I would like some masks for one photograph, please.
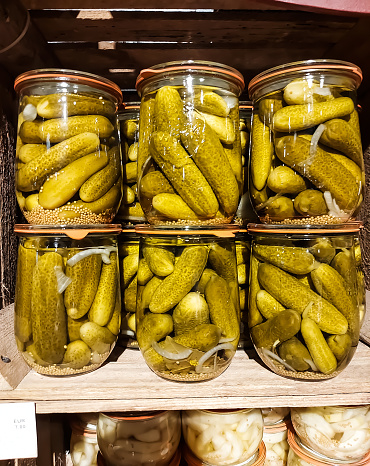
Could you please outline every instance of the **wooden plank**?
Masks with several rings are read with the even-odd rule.
[[[0,374],[12,388],[16,388],[20,382],[30,370],[28,366],[23,359],[17,348],[14,335],[14,305],[12,304],[3,309],[0,313],[0,327],[1,331],[0,348]]]
[[[288,8],[294,8],[303,9],[307,11],[315,11],[325,13],[330,13],[334,12],[337,13],[342,12],[343,14],[354,15],[361,15],[366,14],[370,15],[370,5],[368,0],[353,0],[349,1],[337,0],[270,0],[270,3],[274,5],[279,5]]]
[[[355,25],[357,19],[332,16],[326,16],[301,12],[293,12],[228,11],[221,10],[210,13],[116,12],[112,12],[112,19],[104,20],[78,19],[78,11],[32,11],[31,16],[33,21],[38,27],[48,41],[124,41],[131,40],[150,41],[168,40],[180,42],[213,42],[218,43],[227,41],[235,44],[241,41],[249,43],[252,47],[261,40],[275,42],[287,42],[293,40],[295,48],[301,43],[313,43],[323,41],[329,44],[335,44],[343,35],[347,31]]]
[[[91,412],[118,410],[175,409],[262,407],[277,406],[310,406],[356,404],[370,403],[370,367],[368,363],[370,355],[370,348],[361,343],[349,366],[334,379],[317,382],[291,380],[279,376],[262,366],[252,351],[238,350],[229,368],[220,376],[213,380],[200,383],[177,383],[160,378],[147,367],[139,351],[127,349],[117,348],[110,362],[93,372],[75,377],[56,378],[39,375],[33,371],[29,372],[14,391],[0,391],[0,399],[5,402],[27,400],[36,402],[36,413]]]

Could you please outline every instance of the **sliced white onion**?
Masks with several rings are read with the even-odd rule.
[[[78,262],[83,259],[91,255],[96,254],[101,254],[103,262],[110,265],[110,261],[109,257],[110,253],[115,251],[117,249],[114,247],[106,247],[104,248],[93,248],[84,250],[79,252],[69,259],[68,258],[67,265],[69,266],[73,266]]]
[[[68,286],[72,281],[72,279],[66,275],[64,273],[61,266],[55,266],[54,268],[55,274],[57,281],[57,290],[59,294],[63,293]]]
[[[200,358],[196,367],[195,370],[197,373],[201,373],[203,368],[203,364],[214,354],[221,350],[235,350],[234,346],[230,343],[223,343],[216,346],[208,351]]]
[[[326,128],[325,124],[320,124],[315,131],[312,136],[311,141],[309,154],[309,158],[310,159],[306,160],[305,164],[310,165],[312,162],[314,157],[315,157],[319,140],[322,134],[325,130]]]
[[[293,367],[288,364],[281,358],[277,355],[269,350],[268,350],[265,348],[261,348],[261,352],[267,357],[274,359],[279,362],[290,371],[297,372]]]
[[[365,440],[366,436],[366,433],[362,430],[355,430],[351,432],[354,434],[344,441],[342,441],[337,445],[337,449],[342,452],[352,452],[356,450],[362,445]]]
[[[323,96],[330,96],[332,95],[332,91],[331,91],[330,87],[323,87],[315,86],[313,90],[313,93],[316,94]]]
[[[299,414],[300,419],[300,423],[304,424],[304,425],[313,427],[330,439],[334,437],[335,432],[331,425],[320,415],[314,412],[303,412]]]
[[[171,360],[180,360],[188,358],[191,355],[192,351],[191,349],[187,348],[184,347],[184,350],[177,352],[170,352],[160,347],[160,346],[157,342],[153,342],[152,345],[153,349],[159,354],[164,357]]]
[[[221,337],[219,341],[219,344],[224,343],[226,343],[231,342],[235,340],[235,337],[227,338],[223,338]]]
[[[312,371],[317,372],[318,372],[318,369],[312,360],[307,358],[303,358],[304,363],[305,362],[311,367]]]
[[[322,194],[324,195],[324,199],[326,203],[329,210],[328,214],[331,216],[335,217],[344,218],[349,218],[350,214],[345,212],[341,210],[334,199],[329,191],[326,191]]]

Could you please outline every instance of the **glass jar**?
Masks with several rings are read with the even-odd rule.
[[[215,466],[237,465],[253,463],[252,458],[257,453],[262,440],[263,432],[263,419],[260,409],[239,409],[237,410],[191,410],[182,412],[182,428],[184,440],[187,446],[194,456],[202,461],[198,464],[205,464]]]
[[[130,227],[123,227],[122,231],[118,238],[118,244],[120,267],[121,299],[122,305],[122,317],[121,334],[126,337],[128,346],[138,347],[135,335],[136,329],[136,309],[137,289],[139,265],[139,238],[134,229]],[[149,272],[141,267],[139,275],[141,281],[144,280]]]
[[[249,84],[249,94],[254,106],[251,141],[250,188],[252,202],[261,222],[266,223],[321,224],[342,223],[355,218],[363,200],[364,180],[363,157],[357,108],[356,91],[362,80],[362,73],[359,67],[351,63],[336,60],[320,59],[285,64],[268,70],[256,76]]]
[[[178,449],[175,454],[168,466],[180,466],[181,458],[181,453],[180,449]],[[99,466],[108,466],[108,465],[107,461],[106,463],[100,452],[98,453],[97,464]],[[147,463],[148,465],[149,466],[153,463]]]
[[[242,225],[246,225],[250,222],[258,222],[258,217],[253,208],[250,197],[250,192],[248,188],[249,172],[249,160],[250,140],[251,122],[253,107],[251,102],[240,102],[239,108],[240,122],[240,133],[242,156],[243,178],[243,192],[235,217],[234,222]]]
[[[124,104],[118,114],[118,118],[120,123],[121,145],[124,166],[123,189],[123,198],[115,220],[127,224],[144,223],[146,220],[138,198],[137,181],[138,181],[137,162],[139,139],[139,126],[140,102],[133,102]]]
[[[100,413],[97,430],[99,447],[107,466],[169,466],[174,458],[178,457],[176,451],[180,442],[181,432],[180,411],[159,411],[157,412],[131,413]]]
[[[356,271],[358,286],[358,300],[360,312],[360,329],[365,318],[366,310],[366,298],[365,281],[363,269],[362,257],[360,239],[357,235],[355,238],[355,255]]]
[[[370,464],[370,453],[358,461],[346,461],[334,460],[311,450],[304,445],[302,443],[297,435],[295,435],[293,430],[289,429],[288,434],[289,451],[288,456],[287,466],[339,466],[337,465],[346,466],[364,466]]]
[[[359,233],[360,221],[341,225],[281,226],[250,224],[248,230],[252,237],[250,282],[249,287],[249,311],[248,322],[253,342],[258,354],[266,365],[279,375],[302,379],[325,379],[335,377],[348,365],[358,345],[359,333],[359,284],[357,280],[355,260],[355,238]]]
[[[288,453],[289,447],[287,439],[288,433],[288,423],[284,421],[274,425],[265,425],[263,432],[263,441],[265,445],[266,449],[266,455],[265,466],[286,466],[287,462]]]
[[[19,351],[29,366],[39,373],[47,375],[61,376],[87,372],[98,368],[108,357],[115,344],[120,329],[121,311],[117,239],[120,229],[118,225],[108,225],[87,229],[73,227],[51,228],[46,226],[16,225],[15,232],[20,238],[18,257],[15,302],[15,335]]]
[[[230,223],[236,212],[242,191],[243,177],[241,147],[239,124],[239,103],[238,98],[244,87],[244,79],[238,71],[228,66],[211,62],[189,60],[164,63],[141,71],[137,79],[136,88],[141,98],[139,134],[138,173],[139,179],[138,188],[140,203],[150,224],[215,224]]]
[[[234,355],[239,341],[240,331],[240,310],[238,290],[234,235],[237,229],[232,225],[203,230],[198,227],[177,228],[137,226],[136,231],[140,236],[140,262],[144,260],[154,276],[148,281],[138,285],[138,292],[136,316],[136,334],[140,349],[148,366],[159,376],[172,380],[190,382],[211,379],[221,374],[229,365]]]
[[[365,405],[361,406],[340,406],[297,408],[291,408],[291,417],[293,426],[303,445],[312,449],[317,453],[324,455],[329,458],[343,462],[353,462],[361,459],[370,453],[370,405]]]
[[[97,455],[99,450],[97,438],[97,426],[98,414],[92,413],[82,414],[76,415],[71,418],[70,424],[72,432],[70,443],[70,453],[73,465],[74,466],[97,466]]]
[[[88,73],[71,70],[57,69],[41,69],[26,72],[16,78],[15,86],[19,99],[16,170],[16,192],[19,205],[27,221],[32,224],[45,225],[76,224],[96,224],[111,223],[118,209],[122,195],[122,160],[117,128],[117,107],[122,101],[122,95],[118,86],[107,79]]]
[[[290,408],[288,407],[276,407],[272,408],[263,408],[261,409],[264,421],[264,426],[272,426],[278,424],[280,424],[289,416],[290,412]]]

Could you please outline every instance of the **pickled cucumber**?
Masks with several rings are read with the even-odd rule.
[[[223,144],[233,144],[236,138],[233,122],[231,118],[226,117],[222,117],[210,114],[200,112],[196,112],[196,117],[199,116],[204,120],[215,133]]]
[[[348,323],[345,317],[330,303],[288,273],[273,265],[263,263],[258,266],[258,279],[263,288],[267,291],[284,306],[287,308],[296,310],[300,315],[304,312],[307,317],[311,317],[323,331],[332,334],[346,334],[348,327]]]
[[[200,111],[221,117],[227,117],[230,111],[226,101],[223,98],[223,97],[216,93],[211,91],[200,90],[194,94],[193,99],[193,104],[196,109]]]
[[[67,319],[68,339],[70,342],[81,339],[80,338],[80,329],[83,324],[87,322],[88,322],[88,320],[87,316],[84,316],[78,319],[74,319],[68,316]]]
[[[155,98],[154,109],[154,115],[156,130],[159,131],[170,132],[171,137],[179,140],[180,136],[180,132],[183,128],[184,120],[183,103],[179,94],[175,87],[168,86],[164,86],[158,90]]]
[[[272,158],[274,150],[271,133],[269,127],[262,122],[258,114],[253,114],[253,129],[251,135],[251,161],[250,163],[252,180],[255,188],[260,191],[265,187],[270,171],[272,162]]]
[[[167,276],[155,291],[152,297],[149,307],[150,311],[154,313],[163,313],[168,311],[180,302],[180,301],[193,287],[199,280],[202,273],[206,265],[208,257],[208,249],[203,246],[190,246],[185,248],[175,265],[174,270],[171,274]]]
[[[336,358],[339,363],[348,355],[352,345],[352,338],[347,333],[343,335],[332,335],[326,340],[329,347]]]
[[[313,216],[324,215],[328,213],[328,208],[324,196],[320,191],[312,189],[306,189],[298,194],[294,200],[294,207],[297,212],[304,216]]]
[[[205,268],[201,276],[199,281],[195,286],[195,291],[197,291],[202,294],[204,294],[205,288],[206,285],[211,277],[217,275],[217,274],[214,270],[209,268]]]
[[[149,267],[153,274],[162,277],[169,275],[174,271],[174,262],[175,258],[173,253],[167,249],[160,247],[153,246],[153,247],[147,246],[143,248],[143,255]]]
[[[209,316],[209,309],[206,301],[198,292],[189,292],[179,303],[175,308],[172,314],[175,335],[177,335],[188,332],[198,325],[210,323]]]
[[[146,285],[147,282],[153,277],[153,273],[149,267],[147,262],[145,258],[141,258],[139,262],[137,274],[138,285]]]
[[[80,330],[80,334],[81,340],[85,342],[91,349],[91,350],[100,354],[104,354],[109,352],[112,346],[116,339],[116,336],[105,327],[102,327],[97,324],[93,322],[87,322],[81,326]]]
[[[306,360],[311,360],[310,354],[305,346],[294,335],[293,337],[285,341],[280,345],[278,349],[279,355],[283,360],[297,371],[307,371],[310,367]]]
[[[290,168],[286,166],[278,166],[270,172],[267,181],[267,185],[270,189],[276,193],[286,193],[297,194],[306,189],[307,185],[306,181],[300,175],[296,173]]]
[[[264,320],[257,306],[257,294],[261,289],[258,278],[258,271],[260,263],[252,253],[251,257],[250,272],[249,295],[248,304],[248,325],[250,329]]]
[[[111,252],[109,256],[110,262],[109,264],[103,263],[98,287],[94,300],[89,311],[89,320],[103,327],[108,323],[112,316],[114,311],[116,298],[118,275],[117,253]]]
[[[67,331],[66,314],[62,294],[58,292],[58,285],[55,267],[64,268],[63,259],[61,255],[55,252],[48,252],[38,257],[37,263],[33,270],[32,283],[31,310],[33,340],[36,351],[42,360],[52,364],[56,364],[61,363],[65,352],[65,346],[67,343]]]
[[[253,341],[257,348],[265,348],[269,349],[278,343],[288,340],[294,336],[299,332],[301,323],[301,317],[297,311],[290,309],[285,309],[273,317],[272,317],[264,322],[255,326],[251,330],[251,334]]]
[[[62,364],[66,364],[70,367],[74,369],[80,369],[88,364],[90,360],[91,356],[91,351],[87,344],[81,340],[77,340],[70,342],[67,346],[62,363]]]
[[[174,190],[167,179],[160,171],[156,170],[148,173],[142,177],[140,187],[140,195],[148,198],[152,198],[158,194],[163,193],[174,193]]]
[[[118,335],[120,331],[121,327],[121,299],[119,290],[117,288],[116,297],[114,310],[110,320],[106,326],[106,328],[110,331],[115,335]]]
[[[19,129],[19,136],[24,144],[39,144],[43,142],[40,136],[39,131],[40,126],[41,122],[37,121],[24,121],[21,125]]]
[[[293,201],[288,197],[276,195],[280,197],[272,198],[266,202],[264,211],[266,215],[268,215],[271,219],[276,220],[283,220],[283,219],[295,217],[295,213]]]
[[[272,296],[265,290],[259,290],[256,295],[256,302],[258,310],[262,314],[265,319],[269,319],[275,316],[279,313],[286,309]]]
[[[123,288],[126,288],[129,283],[136,274],[138,272],[139,262],[139,257],[138,253],[134,253],[136,254],[130,254],[123,258],[122,263],[122,282]]]
[[[163,279],[156,276],[154,276],[145,286],[143,290],[141,291],[141,295],[139,299],[139,305],[138,305],[141,309],[145,309],[149,307],[150,302],[155,291],[161,283],[162,283]]]
[[[82,157],[72,162],[59,171],[50,176],[41,187],[39,195],[39,204],[46,209],[54,209],[63,205],[73,197],[80,188],[92,175],[100,170],[108,164],[108,157],[106,153],[102,152],[96,152]]]
[[[206,352],[215,347],[218,343],[220,339],[221,335],[220,329],[217,325],[209,324],[201,324],[188,332],[182,333],[178,335],[173,338],[174,342],[180,344],[189,348],[196,349],[200,351]]]
[[[258,259],[268,262],[288,272],[295,274],[306,274],[312,271],[315,266],[315,257],[304,248],[294,247],[276,246],[264,245],[255,243],[253,247],[253,254],[255,254]]]
[[[87,314],[95,297],[98,288],[102,262],[101,255],[93,254],[82,259],[72,266],[67,265],[65,274],[73,280],[67,287],[64,294],[64,302],[68,316],[74,319],[78,319]],[[80,251],[76,250],[71,250],[67,256],[68,259],[72,257]]]
[[[161,340],[168,335],[173,331],[173,324],[172,317],[167,314],[155,314],[148,312],[143,318],[137,328],[136,336],[141,350],[145,351],[151,346],[153,342],[157,342]]]
[[[40,155],[45,153],[47,149],[47,145],[45,144],[25,144],[19,150],[17,155],[20,161],[24,163],[27,163],[36,157]]]
[[[137,298],[137,276],[135,276],[128,286],[124,291],[124,308],[127,312],[131,312],[132,313],[136,312]]]
[[[337,360],[329,347],[320,329],[312,319],[303,317],[301,325],[301,332],[312,359],[319,371],[325,374],[331,374],[337,369]]]
[[[166,193],[161,193],[154,196],[152,200],[152,207],[160,214],[170,219],[193,220],[198,220],[199,216],[186,204],[180,196],[176,194]]]
[[[20,244],[18,250],[17,276],[16,279],[15,306],[15,336],[22,342],[26,342],[30,340],[32,332],[31,313],[32,280],[33,270],[36,264],[36,249],[27,248]]]

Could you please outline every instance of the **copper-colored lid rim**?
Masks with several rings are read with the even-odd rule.
[[[103,89],[112,94],[118,99],[118,105],[122,105],[123,98],[121,90],[117,84],[105,78],[93,74],[75,70],[61,69],[46,69],[44,70],[32,70],[21,74],[15,79],[14,86],[15,91],[19,91],[27,81],[34,79],[39,79],[58,78],[58,80],[64,80],[72,82],[76,82],[89,85],[96,88]]]
[[[301,448],[298,444],[295,439],[296,435],[293,429],[288,429],[288,443],[291,449],[301,458],[310,464],[317,466],[325,466],[334,464],[339,464],[333,459],[328,458],[328,461],[311,456]],[[361,459],[355,462],[349,463],[344,463],[340,462],[341,466],[364,466],[370,463],[370,452]]]
[[[362,227],[363,227],[362,222],[348,222],[350,223],[325,225],[295,225],[294,229],[291,225],[252,224],[247,224],[247,229],[248,233],[285,234],[339,234],[359,232]]]
[[[255,87],[266,79],[285,75],[294,72],[314,70],[337,70],[350,72],[359,77],[361,82],[363,78],[362,70],[355,64],[338,60],[324,59],[313,59],[302,63],[300,62],[294,62],[275,67],[261,73],[256,76],[249,82],[248,89],[250,98]],[[290,66],[292,68],[286,68]]]
[[[124,415],[124,413],[115,413],[103,412],[104,415],[113,419],[120,420],[131,421],[152,419],[161,415],[167,412],[166,410],[162,410],[160,411],[154,412],[151,414],[148,413],[140,416],[139,411],[137,416],[133,415],[133,416]]]
[[[115,224],[98,225],[95,227],[92,225],[86,226],[80,225],[76,228],[69,226],[43,226],[44,228],[38,225],[16,224],[14,227],[14,233],[21,235],[58,235],[62,234],[67,236],[72,239],[76,239],[76,240],[85,238],[90,233],[97,233],[117,235],[122,231],[122,226]]]
[[[245,87],[245,83],[243,75],[238,71],[230,67],[227,69],[217,66],[217,63],[211,63],[214,65],[212,66],[190,63],[184,64],[179,64],[165,67],[165,68],[156,69],[154,68],[146,68],[141,70],[137,78],[135,86],[137,90],[145,80],[157,75],[169,72],[186,70],[189,71],[198,71],[213,72],[223,74],[236,80],[240,84],[242,91]]]
[[[282,432],[289,429],[291,426],[291,421],[288,419],[277,424],[271,425],[264,425],[264,433],[271,434],[275,433]]]

